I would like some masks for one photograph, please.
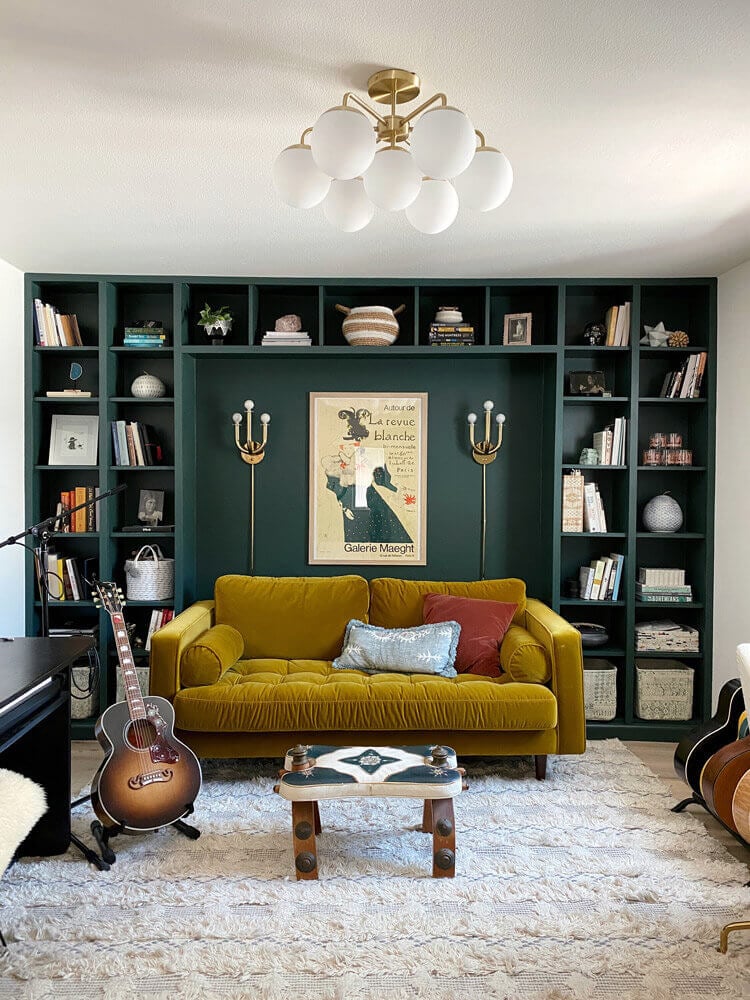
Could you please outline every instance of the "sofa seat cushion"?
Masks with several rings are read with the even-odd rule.
[[[359,671],[333,670],[330,661],[259,659],[238,661],[215,685],[182,689],[174,698],[177,728],[198,732],[277,732],[410,730],[459,731],[538,731],[554,729],[557,723],[557,702],[550,690],[538,684],[503,683],[498,679],[466,674],[451,678],[433,675],[380,673],[369,675]]]
[[[391,578],[377,578],[370,581],[370,601],[369,620],[371,624],[387,628],[406,628],[422,624],[424,600],[427,594],[439,594],[517,604],[513,619],[514,624],[525,625],[526,605],[526,590],[524,581],[514,578],[473,581],[442,582]]]

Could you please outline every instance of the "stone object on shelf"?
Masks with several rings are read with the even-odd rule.
[[[286,314],[276,319],[275,324],[275,332],[294,333],[298,332],[302,330],[302,324],[301,317],[296,314]]]
[[[163,381],[156,376],[145,372],[134,379],[130,387],[131,393],[135,398],[146,399],[160,398],[166,396],[166,387]]]
[[[683,512],[679,503],[667,492],[654,497],[648,501],[643,510],[642,520],[644,528],[649,532],[664,533],[673,533],[679,531],[683,523]]]

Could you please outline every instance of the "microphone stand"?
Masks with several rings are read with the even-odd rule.
[[[23,531],[0,542],[0,549],[17,543],[28,536],[38,540],[38,545],[31,548],[34,557],[37,582],[40,591],[41,609],[40,633],[42,637],[49,637],[49,581],[48,558],[50,540],[61,533],[58,526],[68,520],[74,512],[88,508],[127,489],[126,483],[121,485],[92,499],[67,510],[64,514],[49,517],[27,528]],[[110,870],[110,865],[71,831],[70,842],[78,848],[89,863],[94,865],[99,871]],[[85,799],[72,803],[71,808]]]

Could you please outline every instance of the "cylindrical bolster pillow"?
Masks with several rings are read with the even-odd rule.
[[[538,641],[523,627],[512,625],[508,630],[502,642],[500,650],[500,665],[508,680],[531,683],[546,683],[551,678],[551,669],[543,645]]]
[[[244,641],[240,633],[233,626],[219,623],[205,632],[188,647],[182,657],[180,667],[180,677],[182,685],[187,687],[208,685],[216,683],[226,671],[240,659],[244,650]]]

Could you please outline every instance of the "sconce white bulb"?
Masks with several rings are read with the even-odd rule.
[[[269,414],[267,413],[262,413],[260,416],[260,420],[262,424],[269,424],[271,419]]]
[[[468,423],[472,425],[476,423],[477,419],[477,415],[473,412],[468,414],[467,419]]]
[[[501,413],[498,413],[495,418],[497,423],[499,424],[503,424],[504,423],[506,419],[505,414]]]
[[[242,420],[242,417],[240,413],[235,412],[232,416],[232,419],[235,424],[239,424]]]
[[[252,411],[254,407],[254,401],[248,399],[244,401],[244,408],[248,411]]]
[[[494,402],[490,400],[488,400],[483,403],[483,406],[484,410],[489,412],[493,410],[494,406]]]

